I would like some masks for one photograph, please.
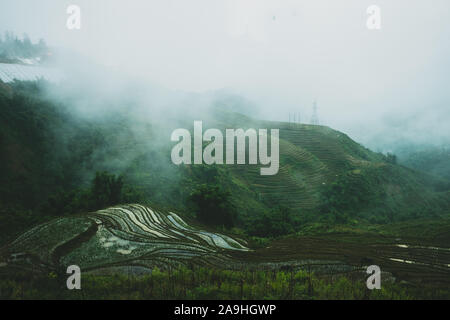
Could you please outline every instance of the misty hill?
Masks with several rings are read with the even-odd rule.
[[[32,42],[26,33],[21,40],[11,32],[6,31],[3,37],[0,36],[0,63],[31,64],[38,64],[46,61],[49,56],[49,49],[42,38],[38,43],[32,43]]]
[[[400,148],[398,149],[399,162],[408,167],[432,174],[437,177],[440,177],[447,180],[450,180],[450,148],[448,147],[418,146],[420,147],[412,146]]]
[[[352,140],[345,134],[324,126],[255,121],[237,114],[230,114],[223,118],[222,128],[280,128],[280,170],[276,176],[260,176],[258,166],[234,166],[227,168],[232,175],[236,185],[245,187],[236,194],[237,199],[246,190],[251,190],[253,197],[249,195],[242,202],[242,208],[251,203],[248,199],[256,199],[267,207],[281,205],[287,206],[301,216],[316,215],[344,221],[363,218],[377,223],[423,216],[437,216],[448,211],[449,196],[448,191],[449,186],[448,181],[441,181],[391,162],[390,158],[382,154],[374,153]],[[217,123],[215,127],[221,128],[221,123]]]
[[[132,202],[172,209],[187,217],[199,219],[203,223],[238,227],[249,235],[270,236],[292,233],[315,223],[330,227],[335,224],[382,223],[427,217],[438,217],[449,213],[449,190],[447,182],[393,163],[392,159],[364,148],[343,133],[324,126],[258,121],[239,114],[221,109],[213,109],[204,120],[204,128],[253,128],[280,128],[280,171],[275,176],[260,176],[260,165],[174,166],[170,159],[170,132],[177,127],[190,128],[198,114],[186,115],[183,119],[163,124],[162,120],[135,116],[130,106],[113,110],[102,117],[83,117],[74,113],[69,102],[56,102],[45,95],[44,84],[35,82],[4,85],[0,92],[0,177],[1,226],[6,239],[34,224],[59,216],[102,209],[112,205]],[[214,201],[207,203],[204,194],[211,196]],[[221,220],[229,214],[228,220]]]

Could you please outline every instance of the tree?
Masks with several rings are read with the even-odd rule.
[[[121,197],[123,185],[124,185],[122,176],[117,177],[113,174],[109,174],[108,172],[97,172],[91,186],[91,192],[90,197],[91,203],[91,207],[95,210],[101,209],[110,206],[118,204],[122,201]]]
[[[24,33],[23,38],[21,45],[21,52],[24,57],[32,57],[33,55],[33,45],[29,37],[26,33]]]
[[[236,214],[234,206],[230,203],[231,193],[227,190],[225,190],[217,184],[210,185],[206,184],[201,184],[192,192],[189,198],[194,205],[197,211],[197,218],[204,223],[212,225],[221,225],[227,227],[233,227]]]
[[[391,153],[387,153],[386,158],[386,162],[390,163],[391,164],[397,164],[397,157],[396,155]]]
[[[293,214],[290,208],[284,205],[281,205],[271,209],[270,211],[261,213],[251,221],[251,225],[248,226],[250,235],[265,237],[275,237],[288,234],[294,232],[295,221],[293,221]]]

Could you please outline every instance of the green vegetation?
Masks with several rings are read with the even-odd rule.
[[[401,149],[400,163],[408,167],[428,173],[440,178],[447,180],[447,190],[448,188],[448,182],[450,179],[450,166],[448,165],[450,160],[450,147],[431,147],[429,146],[425,147],[405,147]]]
[[[234,226],[236,219],[237,212],[231,201],[232,193],[226,188],[230,183],[228,176],[221,174],[217,166],[208,166],[202,165],[193,169],[195,176],[195,186],[188,199],[192,204],[192,210],[197,213],[196,217],[201,222],[210,225],[217,226],[221,226],[229,228]]]
[[[284,235],[293,233],[301,224],[297,216],[286,206],[281,205],[267,212],[263,212],[260,216],[256,217],[252,223],[248,227],[248,233],[255,236],[262,237],[276,237]]]
[[[83,289],[70,291],[65,287],[64,278],[59,278],[54,274],[50,274],[46,277],[31,277],[27,274],[20,273],[8,279],[0,278],[0,298],[5,299],[247,299],[344,299],[423,299],[450,298],[450,291],[446,289],[437,289],[426,286],[419,287],[411,285],[386,282],[380,290],[368,290],[364,280],[356,275],[340,276],[333,277],[314,274],[305,270],[279,271],[270,270],[262,271],[237,271],[206,268],[186,268],[170,269],[165,271],[155,268],[151,274],[138,276],[134,275],[118,274],[106,276],[90,275],[83,276],[81,285]]]
[[[230,203],[230,199],[231,193],[222,189],[220,185],[212,185],[202,184],[197,187],[195,191],[191,194],[190,199],[194,203],[199,221],[210,225],[230,227],[234,226],[235,213],[234,209]]]
[[[124,183],[123,176],[117,176],[104,171],[102,172],[96,172],[95,176],[91,183],[91,187],[84,189],[75,189],[68,192],[60,191],[50,196],[46,203],[43,203],[41,210],[53,216],[57,216],[63,213],[67,214],[94,211],[123,203],[135,203],[143,200],[145,197],[131,186]]]
[[[33,225],[57,216],[95,210],[120,203],[137,202],[175,209],[210,226],[235,227],[248,236],[274,237],[295,233],[312,224],[322,224],[328,227],[338,224],[390,223],[412,219],[444,216],[450,212],[449,183],[395,164],[396,156],[376,154],[352,141],[346,135],[326,127],[283,123],[260,122],[232,113],[215,110],[215,119],[208,124],[216,128],[229,127],[280,128],[280,172],[274,176],[260,176],[258,166],[175,166],[170,164],[170,144],[152,143],[167,138],[164,130],[150,120],[137,119],[113,106],[107,117],[82,117],[68,104],[56,102],[47,96],[47,84],[43,82],[32,83],[18,82],[0,90],[0,165],[1,243]]]
[[[448,298],[448,292],[432,281],[448,279],[447,254],[450,206],[450,184],[448,180],[399,165],[396,156],[374,153],[353,141],[343,133],[321,126],[257,121],[235,113],[217,110],[207,126],[218,128],[280,128],[280,170],[276,176],[261,176],[256,165],[214,166],[175,166],[170,161],[170,129],[151,118],[133,116],[133,106],[113,106],[106,116],[80,115],[70,102],[62,102],[47,95],[48,84],[43,82],[17,82],[0,86],[0,244],[5,244],[22,233],[16,252],[26,251],[37,261],[44,260],[53,272],[74,261],[85,263],[83,267],[94,269],[113,262],[125,269],[124,256],[154,272],[150,275],[132,277],[88,275],[83,278],[83,295],[63,289],[57,272],[50,277],[20,275],[0,281],[1,296],[7,298],[192,298],[238,298],[315,299],[338,298],[361,299],[394,298]],[[360,278],[326,276],[303,271],[299,268],[285,272],[276,264],[285,261],[300,261],[313,258],[324,260],[333,259],[346,266],[359,266],[371,261],[381,264],[401,279],[411,276],[431,282],[424,290],[395,280],[379,291],[368,292]],[[153,217],[147,209],[135,206],[122,206],[99,213],[99,209],[136,202],[154,208],[161,225],[147,231]],[[255,270],[231,271],[224,266],[253,265]],[[409,249],[395,246],[397,239],[419,246]],[[416,259],[424,265],[410,265],[390,259]],[[189,127],[192,119],[185,117],[176,127]],[[274,270],[257,269],[258,264],[273,264]],[[425,244],[441,248],[431,249],[419,247]],[[194,226],[189,229],[180,216]],[[209,266],[209,268],[187,267],[191,265]],[[142,220],[131,219],[134,214]],[[31,232],[23,233],[35,225]]]

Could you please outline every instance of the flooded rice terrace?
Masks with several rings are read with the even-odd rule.
[[[84,272],[104,273],[123,272],[138,274],[149,272],[155,267],[164,269],[179,266],[208,266],[217,268],[241,270],[283,270],[287,271],[304,270],[318,274],[333,275],[343,274],[364,277],[367,266],[378,265],[381,269],[385,279],[399,278],[406,281],[420,282],[425,281],[448,285],[450,277],[450,248],[412,244],[395,239],[383,239],[384,243],[372,243],[358,237],[345,239],[324,237],[291,237],[275,240],[265,248],[250,248],[246,241],[191,226],[175,213],[157,210],[135,204],[114,207],[83,215],[59,218],[31,229],[0,250],[0,271],[4,270],[25,269],[34,272],[47,272],[62,269],[66,266],[77,264]]]

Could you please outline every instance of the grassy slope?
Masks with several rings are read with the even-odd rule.
[[[337,259],[354,265],[374,261],[402,279],[408,279],[414,274],[414,279],[447,285],[448,272],[430,272],[426,266],[411,266],[389,260],[390,256],[433,263],[448,263],[447,250],[435,257],[425,250],[392,247],[392,243],[403,243],[447,247],[449,236],[449,218],[437,220],[434,216],[448,214],[449,192],[435,190],[435,180],[426,175],[402,166],[387,163],[384,157],[361,146],[342,133],[324,126],[300,125],[253,120],[238,114],[219,111],[212,121],[204,122],[204,128],[280,128],[280,170],[279,175],[262,177],[259,173],[260,165],[220,166],[219,171],[231,177],[229,186],[239,213],[242,217],[255,215],[279,204],[286,204],[298,215],[320,216],[320,208],[324,201],[323,194],[331,184],[346,181],[356,188],[354,193],[341,194],[342,198],[363,197],[352,202],[358,205],[358,214],[349,223],[338,225],[309,222],[294,236],[279,239],[245,257],[238,256],[248,262],[283,261],[298,259]],[[108,122],[74,122],[40,102],[18,104],[5,94],[2,98],[0,113],[1,182],[2,204],[0,225],[17,233],[51,217],[35,216],[33,210],[41,198],[53,193],[62,181],[74,181],[75,186],[84,177],[98,169],[107,169],[116,173],[124,173],[127,181],[139,187],[147,195],[149,203],[185,210],[183,198],[194,186],[182,181],[189,176],[195,183],[195,176],[190,168],[184,171],[170,165],[170,139],[158,149],[151,148],[153,133],[150,125],[144,137],[136,137],[130,128],[130,122],[124,117]],[[395,218],[421,218],[416,220],[377,225],[365,221],[372,216],[386,216]],[[13,224],[4,216],[13,214],[22,216],[20,223]],[[29,206],[29,210],[13,208],[21,204]],[[64,156],[53,158],[60,150],[64,150]],[[184,127],[189,128],[193,122],[187,119]],[[357,194],[360,188],[365,194]],[[58,128],[68,129],[61,132]]]
[[[261,176],[259,172],[260,165],[227,166],[238,188],[235,188],[235,198],[239,199],[240,195],[245,194],[243,201],[249,203],[260,200],[268,207],[283,203],[298,212],[310,212],[316,215],[324,201],[322,194],[331,184],[341,181],[347,181],[351,184],[363,187],[371,193],[378,194],[378,198],[368,198],[361,201],[360,215],[366,217],[383,211],[384,216],[399,217],[400,213],[408,217],[426,215],[425,211],[440,200],[439,208],[448,208],[439,213],[448,212],[449,192],[434,192],[434,180],[426,175],[401,166],[387,163],[384,156],[373,152],[356,143],[343,133],[324,126],[257,121],[239,115],[220,112],[221,122],[213,124],[220,128],[255,128],[280,129],[280,169],[278,174],[273,176]],[[360,196],[356,194],[343,194],[344,197]]]
[[[155,133],[158,123],[132,123],[126,113],[111,117],[111,121],[74,121],[56,106],[51,106],[35,91],[31,90],[33,101],[23,97],[31,91],[22,89],[21,93],[11,96],[10,91],[1,91],[2,106],[0,110],[2,163],[1,167],[2,173],[1,190],[8,195],[1,200],[7,204],[25,204],[33,209],[39,202],[64,184],[69,188],[73,185],[78,185],[96,170],[106,170],[124,174],[127,181],[136,186],[146,195],[149,203],[185,210],[184,200],[197,180],[189,168],[183,171],[170,163],[170,149],[172,145],[166,135],[156,138]],[[282,204],[291,208],[296,215],[314,217],[320,215],[319,210],[325,201],[324,194],[333,183],[343,183],[355,187],[337,196],[343,199],[352,199],[351,205],[358,211],[355,219],[367,219],[373,216],[382,216],[385,222],[408,218],[434,216],[448,213],[450,197],[448,191],[434,191],[434,180],[426,175],[401,166],[387,163],[383,155],[372,152],[350,139],[347,135],[327,127],[302,124],[291,125],[278,122],[258,121],[236,113],[217,110],[213,117],[204,123],[204,128],[251,128],[280,129],[280,169],[278,174],[273,176],[260,176],[260,165],[235,165],[219,166],[219,170],[230,177],[229,187],[233,195],[233,200],[241,217],[249,217]],[[192,126],[192,120],[187,118],[184,123],[178,124],[188,128]],[[140,135],[135,135],[134,127],[140,127]],[[185,183],[186,176],[191,178],[191,183]]]

